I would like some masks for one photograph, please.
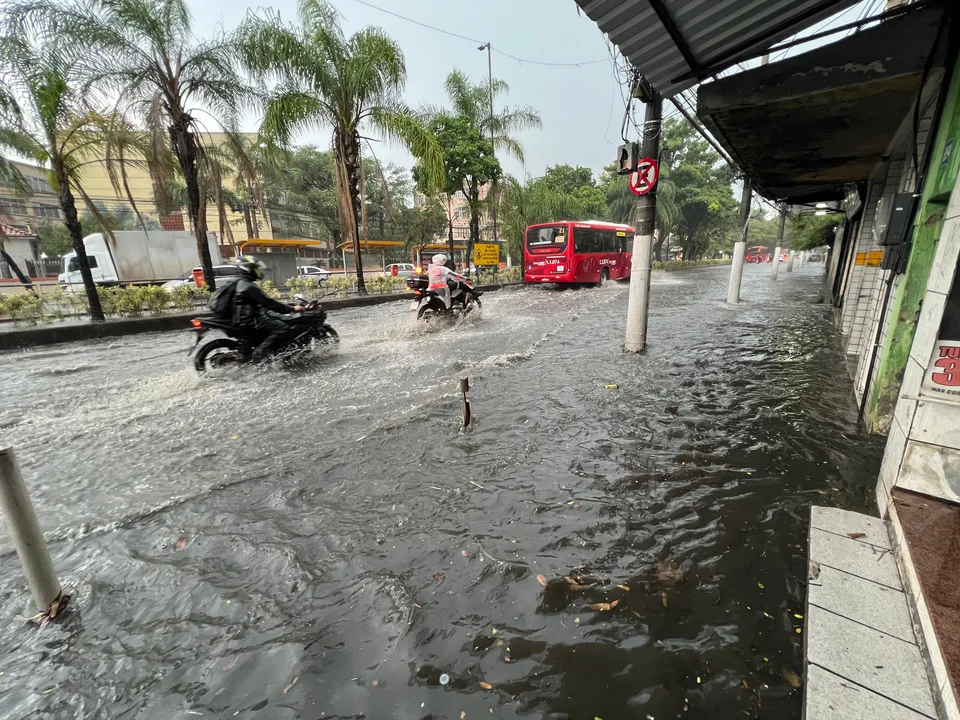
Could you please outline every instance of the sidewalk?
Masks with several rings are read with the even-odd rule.
[[[806,612],[806,685],[804,703],[804,720],[937,720],[938,716],[890,540],[887,524],[878,518],[833,508],[812,507],[808,547],[808,588]]]

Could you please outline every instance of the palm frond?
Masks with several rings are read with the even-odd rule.
[[[408,149],[420,164],[428,180],[429,188],[441,188],[445,178],[443,153],[435,135],[423,124],[413,111],[398,103],[390,106],[371,109],[370,119],[375,126],[387,139],[401,144]]]

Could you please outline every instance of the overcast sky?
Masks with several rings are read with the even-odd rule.
[[[371,0],[374,4],[422,22],[484,42],[491,41],[494,48],[524,59],[563,63],[596,61],[581,67],[548,67],[522,63],[493,52],[493,76],[507,81],[511,92],[502,100],[509,105],[530,105],[540,112],[544,129],[524,132],[519,137],[526,151],[527,172],[536,177],[548,166],[563,163],[587,166],[597,171],[614,160],[624,106],[613,73],[605,40],[594,22],[578,15],[574,0],[485,0],[479,3],[462,0]],[[443,83],[450,70],[459,69],[478,82],[487,80],[487,54],[476,49],[479,43],[452,37],[391,16],[352,0],[334,0],[333,5],[341,12],[343,29],[349,34],[369,25],[379,26],[398,42],[405,55],[408,77],[404,100],[411,105],[446,103]],[[243,0],[190,0],[197,35],[219,24],[230,30],[242,19]],[[413,158],[395,146],[377,144],[377,153],[381,162],[390,161],[409,167]],[[289,21],[296,21],[297,0],[274,0],[270,4]],[[330,140],[329,130],[323,128],[300,137],[300,144],[313,143],[326,148]],[[519,177],[524,169],[519,162],[503,159],[506,171]]]
[[[511,91],[500,103],[531,106],[541,113],[543,129],[523,132],[518,136],[526,151],[526,168],[513,159],[501,158],[506,171],[516,176],[540,176],[548,166],[564,163],[589,167],[596,173],[614,160],[624,111],[623,90],[616,80],[606,41],[594,22],[578,12],[574,0],[405,0],[331,0],[342,16],[342,26],[348,34],[370,25],[380,27],[397,41],[405,54],[408,79],[404,99],[410,106],[446,104],[443,82],[450,71],[458,68],[476,81],[487,81],[487,53],[476,48],[483,41],[493,43],[493,75],[508,82]],[[230,31],[241,21],[248,7],[260,7],[235,0],[190,0],[196,34],[207,37],[218,25]],[[804,32],[811,34],[829,25],[848,22],[881,9],[883,0],[863,0],[839,15]],[[411,167],[413,160],[402,148],[377,143],[378,160]],[[297,143],[330,147],[330,130],[324,127],[304,134]],[[297,0],[274,0],[269,4],[289,22],[296,22]],[[400,19],[370,5],[473,39],[461,39]],[[556,63],[585,63],[580,66],[545,66],[517,61],[501,53],[533,61]],[[248,130],[256,130],[258,120],[250,117]],[[791,55],[810,49],[810,45],[790,51]],[[642,108],[636,118],[642,121]],[[782,59],[780,52],[771,59]],[[665,115],[673,111],[668,104]]]

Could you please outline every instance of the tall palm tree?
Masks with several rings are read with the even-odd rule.
[[[359,293],[365,294],[360,237],[362,207],[361,182],[361,127],[367,127],[406,147],[426,168],[435,188],[443,181],[443,158],[439,146],[418,115],[402,103],[400,96],[407,76],[403,55],[398,45],[378,28],[366,28],[349,37],[344,36],[335,10],[323,0],[299,0],[299,26],[286,26],[275,13],[247,18],[240,30],[242,55],[253,76],[263,82],[275,83],[266,106],[261,132],[269,142],[288,148],[295,134],[310,127],[331,127],[341,238],[353,244]]]
[[[58,191],[60,208],[76,254],[93,322],[104,322],[104,316],[86,253],[73,190],[77,185],[78,167],[87,153],[101,144],[102,138],[91,114],[83,110],[79,94],[70,81],[74,69],[54,35],[39,37],[24,29],[20,33],[0,37],[0,64],[5,70],[6,95],[15,101],[5,103],[0,121],[0,146],[49,168],[53,187]]]
[[[653,248],[654,259],[661,260],[663,244],[671,234],[678,230],[681,217],[680,209],[676,202],[676,185],[671,179],[661,177],[657,185],[656,210],[656,238]],[[606,194],[612,222],[634,224],[637,198],[629,189],[628,176],[620,176]]]
[[[155,190],[168,184],[170,168],[161,149],[168,140],[186,186],[187,209],[196,235],[197,248],[208,289],[216,288],[208,242],[204,197],[200,184],[199,161],[204,150],[198,108],[205,108],[217,124],[236,128],[239,113],[255,98],[236,66],[236,46],[233,37],[221,34],[208,41],[199,41],[193,36],[187,0],[78,0],[70,6],[51,0],[25,0],[14,8],[15,22],[46,18],[48,26],[55,21],[56,33],[69,40],[81,61],[87,87],[118,97],[135,116],[144,118],[152,135],[151,173],[155,175]]]
[[[495,152],[511,156],[522,162],[524,158],[524,150],[514,134],[523,130],[540,128],[542,123],[539,113],[531,107],[495,108],[499,97],[509,92],[509,85],[504,81],[495,78],[489,81],[471,84],[469,76],[455,69],[445,80],[445,89],[453,109],[453,114],[465,120],[485,138],[490,139]],[[471,216],[471,235],[478,235],[480,204],[475,201],[470,204]],[[497,185],[495,180],[489,197],[492,207],[496,209]],[[471,242],[477,242],[480,237],[472,237]]]
[[[582,204],[575,196],[555,190],[542,181],[534,180],[522,183],[511,176],[505,176],[498,202],[503,238],[507,241],[509,254],[522,262],[524,233],[527,226],[557,220],[579,217],[582,212]]]

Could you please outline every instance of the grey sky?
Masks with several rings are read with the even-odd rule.
[[[552,67],[522,63],[496,52],[493,56],[494,75],[510,84],[511,92],[501,101],[510,105],[530,105],[541,113],[543,128],[518,135],[526,151],[526,173],[536,178],[549,166],[563,163],[590,167],[596,173],[614,160],[624,108],[623,90],[615,79],[607,43],[594,22],[578,13],[574,0],[486,0],[482,3],[459,0],[368,0],[372,4],[429,25],[484,42],[491,41],[495,49],[514,56],[543,62],[566,63],[588,63],[578,67]],[[381,27],[398,42],[405,54],[408,76],[405,100],[409,105],[445,105],[444,78],[454,68],[466,72],[476,81],[487,80],[487,54],[476,49],[479,43],[453,37],[400,19],[355,0],[331,0],[341,13],[344,32],[351,33],[371,24]],[[190,0],[197,34],[202,36],[218,25],[230,30],[241,21],[250,4],[217,0]],[[832,24],[846,23],[881,10],[883,0],[863,0],[845,11],[805,31],[803,35],[814,33]],[[375,148],[380,162],[392,162],[408,168],[414,160],[399,147],[378,143]],[[330,143],[329,128],[304,133],[297,144],[311,143],[326,148]],[[269,4],[291,23],[296,20],[297,0],[274,0]],[[507,172],[522,178],[525,167],[511,158],[500,158]],[[830,38],[789,50],[791,56],[834,39]],[[255,130],[257,121],[251,117],[248,129]],[[775,53],[773,62],[788,53]],[[637,111],[637,119],[642,121],[642,109]],[[668,104],[664,113],[675,112]]]
[[[512,91],[503,101],[511,105],[529,105],[541,112],[543,129],[524,132],[519,137],[526,151],[527,173],[539,176],[547,166],[562,163],[587,166],[597,171],[614,160],[624,105],[614,80],[604,38],[593,22],[578,15],[574,0],[486,0],[482,4],[460,0],[371,0],[374,4],[434,26],[484,41],[490,40],[495,48],[519,57],[550,62],[606,61],[580,67],[546,67],[523,64],[494,52],[494,75],[508,82]],[[351,0],[334,0],[348,34],[368,25],[378,25],[397,41],[405,53],[408,75],[405,101],[412,105],[445,103],[443,84],[446,75],[455,67],[478,81],[487,79],[487,55],[472,42],[458,39],[400,20]],[[240,22],[247,4],[222,0],[190,0],[197,34],[222,23],[228,30]],[[410,167],[413,158],[395,146],[376,144],[378,159]],[[275,0],[269,4],[291,22],[296,19],[297,0]],[[325,129],[305,134],[298,142],[329,146],[329,131]],[[524,171],[519,161],[503,159],[506,171],[518,176]]]

